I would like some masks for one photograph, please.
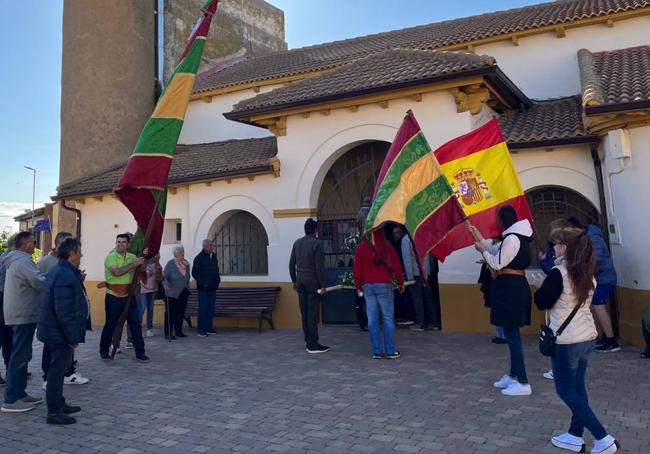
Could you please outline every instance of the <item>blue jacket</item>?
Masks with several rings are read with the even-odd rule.
[[[605,242],[603,232],[600,228],[592,224],[588,224],[586,230],[586,234],[591,238],[597,261],[597,274],[596,279],[598,285],[610,285],[615,286],[617,282],[617,276],[610,253]]]
[[[42,342],[48,344],[55,344],[72,345],[85,341],[85,334],[88,317],[88,303],[83,290],[80,271],[65,260],[59,260],[58,264],[49,271],[46,279],[40,315],[37,328],[37,338]]]
[[[555,262],[556,256],[555,258],[554,243],[550,241],[548,243],[548,248],[544,258],[539,261],[540,267],[545,274],[548,275],[553,267],[555,267]]]

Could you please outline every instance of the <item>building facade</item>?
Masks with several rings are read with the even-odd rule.
[[[644,226],[650,219],[644,174],[650,167],[645,149],[650,138],[650,4],[645,1],[604,1],[575,0],[544,4],[271,54],[205,73],[198,77],[170,178],[163,260],[170,259],[172,245],[182,241],[190,258],[200,250],[203,238],[214,238],[224,272],[223,285],[251,286],[273,284],[282,287],[274,316],[279,326],[299,327],[299,312],[289,279],[288,260],[293,241],[301,235],[305,217],[319,218],[319,236],[325,243],[329,279],[333,281],[349,267],[351,257],[344,240],[356,231],[356,214],[364,197],[370,195],[382,160],[407,110],[412,109],[433,149],[498,116],[537,224],[536,247],[543,248],[549,220],[570,215],[602,226],[608,234],[620,281],[617,294],[618,322],[623,339],[640,344],[639,321],[643,307],[650,299],[650,278],[642,271],[650,265],[645,249]],[[111,193],[123,167],[123,163],[59,187],[58,199],[75,200],[82,214],[83,264],[91,281],[101,281],[103,257],[119,232],[135,229],[132,218]],[[474,250],[470,248],[453,253],[440,267],[443,330],[489,332],[488,316],[476,284],[479,271]],[[325,298],[324,321],[345,322],[353,310],[334,292]],[[533,328],[542,317],[535,313]]]

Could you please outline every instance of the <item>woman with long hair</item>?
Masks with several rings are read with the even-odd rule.
[[[568,432],[552,437],[551,441],[554,446],[575,452],[584,452],[585,444],[582,436],[585,426],[596,439],[591,454],[612,454],[618,450],[619,444],[605,429],[589,406],[585,380],[589,352],[594,349],[597,333],[590,307],[595,288],[596,258],[592,241],[581,228],[566,228],[552,231],[551,237],[556,258],[554,266],[544,280],[533,278],[533,284],[540,287],[535,294],[535,304],[541,310],[547,310],[547,320],[550,328],[555,333],[578,305],[577,311],[564,330],[556,339],[555,353],[552,357],[552,366],[556,391],[559,396],[571,410],[572,416]]]
[[[501,389],[502,394],[510,396],[526,396],[532,394],[532,389],[527,379],[520,333],[520,328],[525,325],[530,325],[530,317],[532,302],[530,287],[525,276],[525,269],[531,264],[532,254],[530,244],[533,232],[528,219],[518,220],[516,210],[511,205],[504,205],[498,210],[497,221],[502,231],[500,243],[485,239],[473,225],[470,229],[476,241],[475,247],[482,255],[487,266],[497,274],[490,289],[490,321],[492,325],[503,327],[503,331],[509,347],[510,355],[510,371],[494,383],[494,387]]]

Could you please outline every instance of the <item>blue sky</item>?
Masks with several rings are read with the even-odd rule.
[[[3,171],[0,180],[0,229],[13,223],[10,218],[32,204],[32,173],[22,167],[26,165],[37,168],[36,202],[43,204],[54,193],[58,182],[59,125],[62,23],[63,0],[48,0],[35,2],[0,0],[0,53],[4,62],[0,74],[0,150]],[[298,47],[466,16],[538,3],[534,0],[478,0],[445,2],[428,0],[331,0],[267,0],[285,12],[286,39],[290,48]]]

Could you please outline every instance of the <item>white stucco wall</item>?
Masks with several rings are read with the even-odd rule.
[[[179,140],[179,144],[189,144],[204,143],[234,139],[265,137],[271,135],[267,129],[228,120],[222,114],[231,111],[238,102],[272,90],[281,86],[278,84],[261,87],[258,94],[252,88],[213,97],[211,102],[207,102],[201,99],[190,102]]]
[[[603,24],[566,30],[566,37],[558,39],[554,32],[519,39],[519,45],[515,46],[509,40],[476,47],[474,53],[495,56],[498,65],[529,98],[542,99],[574,95],[580,93],[580,84],[577,51],[584,48],[594,52],[611,50],[649,44],[650,16],[637,18],[616,22],[614,27],[610,28]]]
[[[618,232],[618,242],[614,237],[611,247],[618,278],[618,284],[627,288],[641,290],[650,290],[650,257],[647,252],[650,247],[650,238],[648,234],[648,225],[650,221],[650,192],[648,188],[650,165],[650,126],[628,130],[632,154],[630,158],[615,159],[611,156],[609,139],[605,138],[600,151],[604,159],[604,180],[609,222],[616,224]]]

